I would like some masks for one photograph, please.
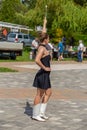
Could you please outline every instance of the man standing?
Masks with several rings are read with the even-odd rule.
[[[61,40],[60,40],[58,44],[58,61],[61,60],[65,59],[63,58],[63,54],[64,46]]]
[[[65,34],[62,38],[62,42],[64,47],[64,51],[66,48],[66,37]]]
[[[84,45],[82,41],[83,40],[79,40],[78,52],[77,56],[78,58],[78,62],[82,62],[83,58],[83,55]]]
[[[33,59],[35,59],[37,50],[39,43],[38,38],[35,38],[32,42],[32,47]]]

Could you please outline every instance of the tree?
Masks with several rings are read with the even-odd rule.
[[[18,0],[12,1],[8,0],[4,0],[2,3],[2,6],[0,12],[1,10],[1,19],[2,21],[11,22],[12,20],[12,23],[15,17],[15,2]]]
[[[21,0],[22,4],[26,5],[28,8],[29,9],[35,8],[36,2],[38,0]]]
[[[34,29],[36,25],[37,27],[38,25],[42,26],[43,25],[43,21],[44,17],[46,14],[46,4],[47,6],[47,31],[52,35],[50,36],[54,36],[56,35],[52,33],[54,33],[56,29],[61,29],[66,32],[78,32],[76,31],[82,32],[86,32],[87,28],[87,8],[86,3],[87,5],[87,0],[51,0],[24,0],[24,1],[23,5],[20,1],[22,0],[3,0],[1,5],[0,14],[0,20],[4,21],[9,22],[20,24],[28,25],[29,27]],[[85,5],[85,9],[84,7]]]
[[[13,0],[15,1],[11,0],[13,1],[9,0],[3,0],[2,3],[0,11],[0,20],[6,22],[10,22],[15,23],[16,19],[16,13],[21,13],[22,14],[23,12],[23,15],[26,11],[26,7],[21,4],[19,0]]]
[[[83,6],[87,3],[87,0],[74,0],[75,3],[80,5]]]

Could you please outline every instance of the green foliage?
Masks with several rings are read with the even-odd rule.
[[[36,2],[38,0],[25,0],[24,4],[30,9],[35,8]]]
[[[0,20],[5,22],[9,22],[16,23],[17,16],[16,13],[21,13],[21,15],[25,13],[27,11],[25,6],[22,5],[19,0],[13,0],[15,1],[11,0],[13,1],[9,0],[6,0],[2,1],[2,4],[0,10]]]
[[[63,30],[64,34],[68,35],[73,33],[80,32],[87,34],[87,0],[51,0],[29,0],[31,1],[25,0],[24,4],[21,3],[20,0],[3,0],[0,9],[0,20],[6,22],[4,21],[8,22],[20,24],[26,25],[33,29],[35,29],[35,25],[36,26],[40,25],[43,26],[43,21],[45,14],[46,16],[46,10],[47,12],[47,30],[51,37],[51,38],[58,39],[58,38],[56,35],[56,30],[59,28]],[[47,5],[47,11],[46,9],[46,4]]]
[[[82,40],[83,40],[84,45],[87,46],[87,35],[80,33],[74,33],[73,36],[75,38],[76,42],[75,44],[78,45],[80,43],[77,41]]]
[[[4,0],[2,4],[1,11],[0,9],[1,13],[0,12],[1,16],[1,20],[4,21],[10,22],[10,19],[12,22],[15,17],[15,12],[14,7],[12,2],[9,1],[11,0]]]
[[[82,6],[86,4],[87,2],[87,0],[74,0],[75,3],[78,4]]]

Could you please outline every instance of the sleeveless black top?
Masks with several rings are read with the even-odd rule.
[[[51,88],[50,77],[50,72],[49,71],[45,71],[45,70],[41,68],[37,73],[34,80],[33,85],[33,86],[38,88],[45,89]],[[50,67],[50,62],[51,56],[49,55],[44,56],[46,57],[41,58],[41,61],[44,66],[49,67]],[[44,46],[44,47],[46,46],[41,44],[40,46]]]

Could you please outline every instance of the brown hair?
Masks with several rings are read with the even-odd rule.
[[[50,36],[46,33],[41,33],[39,37],[40,42],[42,42]]]

